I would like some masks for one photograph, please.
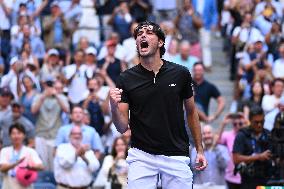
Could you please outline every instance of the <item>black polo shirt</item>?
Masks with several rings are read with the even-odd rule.
[[[160,155],[175,156],[180,155],[185,156],[189,156],[189,143],[185,128],[183,105],[183,101],[193,96],[192,83],[192,79],[189,71],[185,67],[163,60],[163,64],[156,76],[153,72],[146,69],[140,64],[122,73],[118,79],[117,83],[117,87],[123,89],[122,98],[122,102],[129,103],[130,115],[130,120],[129,124],[131,129],[131,146],[155,155]]]

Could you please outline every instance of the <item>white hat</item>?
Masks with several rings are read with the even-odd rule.
[[[11,66],[17,62],[19,61],[18,57],[14,56],[16,57],[11,58],[10,63]]]
[[[53,48],[48,50],[48,55],[51,56],[49,55],[54,55],[59,56],[59,53],[57,49]]]
[[[96,56],[97,54],[97,50],[93,47],[88,47],[85,51],[86,54],[91,54]]]
[[[59,8],[59,2],[56,0],[54,0],[50,5],[50,7],[58,6]]]

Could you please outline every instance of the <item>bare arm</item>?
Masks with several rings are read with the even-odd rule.
[[[114,88],[112,89],[110,89],[110,105],[111,109],[112,117],[113,122],[119,132],[122,133],[126,132],[128,128],[129,116],[129,105],[126,103],[122,103],[121,100],[122,89]]]
[[[189,128],[190,128],[195,144],[197,155],[195,162],[198,164],[195,168],[198,170],[202,170],[206,168],[207,164],[207,160],[205,158],[202,145],[201,128],[199,121],[198,112],[196,107],[195,106],[194,101],[194,97],[192,97],[190,98],[185,100],[184,103]]]
[[[218,103],[217,108],[217,110],[214,115],[215,120],[217,118],[218,118],[223,111],[225,106],[225,99],[221,96],[220,95],[217,99],[217,105]]]

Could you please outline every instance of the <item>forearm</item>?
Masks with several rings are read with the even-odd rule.
[[[68,113],[69,111],[69,107],[65,105],[65,104],[56,94],[56,98],[59,105],[63,111],[63,112]]]
[[[235,164],[238,164],[242,162],[246,163],[250,163],[258,160],[259,158],[259,154],[249,155],[243,155],[235,153],[233,153],[233,160]]]
[[[128,127],[128,117],[129,116],[125,115],[119,111],[118,107],[111,107],[112,117],[113,122],[116,127],[116,128],[121,134],[127,131]]]
[[[197,110],[195,108],[187,114],[187,118],[189,127],[191,131],[194,141],[196,147],[197,153],[203,153],[202,140],[201,133],[201,129],[198,116]]]
[[[214,115],[215,118],[218,118],[220,116],[224,109],[225,105],[225,101],[223,97],[219,97],[218,100],[217,110]]]
[[[32,106],[31,111],[33,114],[39,113],[38,112],[41,106],[44,101],[44,98],[46,97],[42,96],[41,96],[40,100],[39,100]]]
[[[2,164],[0,167],[0,171],[5,173],[6,172],[10,171],[9,170],[14,168],[15,166],[15,164]]]

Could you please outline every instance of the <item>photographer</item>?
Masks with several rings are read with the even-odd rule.
[[[239,131],[234,142],[233,151],[233,159],[236,166],[236,170],[240,173],[242,182],[240,187],[243,189],[254,189],[260,185],[266,185],[270,175],[271,175],[270,171],[272,167],[271,160],[272,155],[270,149],[270,132],[263,128],[264,118],[264,111],[258,106],[256,106],[251,109],[249,116],[250,123],[251,123],[249,127],[243,128]]]

